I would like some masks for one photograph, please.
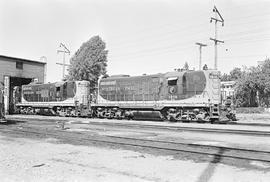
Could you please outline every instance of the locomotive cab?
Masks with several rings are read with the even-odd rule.
[[[169,98],[170,96],[172,100],[173,99],[177,98],[177,94],[178,90],[181,90],[179,89],[178,88],[178,77],[169,77],[168,79],[167,77],[168,92],[169,96],[170,94]]]

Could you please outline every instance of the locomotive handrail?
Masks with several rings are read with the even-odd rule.
[[[117,102],[121,101],[125,102],[126,101],[132,101],[136,103],[139,102],[153,101],[154,102],[160,101],[160,97],[162,97],[165,99],[164,95],[161,95],[158,99],[156,94],[108,94],[100,96],[107,99],[106,100]],[[186,91],[185,94],[170,94],[168,99],[171,100],[176,100],[187,99],[193,97],[197,98],[200,95],[202,98],[209,97],[209,95],[208,91]],[[108,101],[103,101],[99,100],[100,103],[106,102]]]

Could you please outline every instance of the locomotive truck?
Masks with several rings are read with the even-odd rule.
[[[51,84],[32,84],[22,86],[22,101],[16,105],[20,113],[36,113],[49,112],[54,115],[96,117],[103,118],[132,119],[139,115],[154,115],[164,120],[177,121],[188,121],[213,122],[225,117],[231,120],[235,120],[235,113],[233,108],[225,108],[221,106],[220,73],[215,70],[204,70],[200,71],[179,71],[149,75],[138,76],[118,75],[100,79],[96,94],[90,94],[90,89],[89,82],[85,81],[77,81],[59,82]]]

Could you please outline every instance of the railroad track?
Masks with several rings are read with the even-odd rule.
[[[266,136],[270,136],[270,132],[266,131],[261,131],[245,130],[227,129],[208,128],[198,127],[192,127],[174,126],[162,126],[158,125],[142,124],[132,124],[124,123],[126,124],[121,123],[117,123],[99,122],[91,122],[88,124],[93,125],[97,125],[116,126],[126,127],[135,128],[141,128],[154,129],[158,129],[180,131],[186,131],[201,132],[205,132],[210,133],[208,132],[219,133],[232,134],[251,135]]]
[[[240,123],[236,121],[232,121],[228,122],[225,123],[223,122],[218,122],[211,125],[223,125],[223,124],[227,125],[231,125],[248,126],[255,126],[268,127],[266,126],[270,127],[270,122],[269,124],[265,123]],[[161,122],[161,120],[147,120],[146,118],[146,121]],[[19,119],[26,119],[24,118],[17,117],[13,118],[8,120],[16,119],[14,120]],[[44,120],[53,120],[50,118],[41,118]],[[49,116],[47,117],[52,117],[56,118],[59,116]],[[67,117],[64,119],[68,120],[72,117]],[[192,121],[190,123],[200,124],[197,122],[192,122]],[[32,116],[43,116],[41,115],[29,115]],[[136,120],[136,121],[140,121],[143,119],[138,119],[140,120]],[[28,116],[26,115],[20,115],[23,116]],[[35,118],[30,118],[33,119]],[[35,119],[37,119],[36,117]],[[90,117],[89,119],[91,119]]]
[[[196,144],[185,143],[166,141],[145,139],[129,137],[123,137],[107,135],[103,136],[99,135],[90,135],[85,132],[77,132],[65,130],[52,130],[42,129],[34,127],[24,127],[24,125],[21,129],[15,128],[10,128],[6,127],[4,128],[0,128],[0,132],[4,133],[15,134],[19,134],[31,136],[48,137],[56,138],[62,140],[71,142],[72,141],[87,144],[93,143],[97,143],[124,146],[146,148],[156,150],[171,151],[169,152],[177,153],[181,152],[202,155],[212,156],[216,159],[220,160],[225,158],[256,161],[266,162],[270,162],[270,151],[263,151],[250,149],[238,148],[219,146]]]
[[[110,121],[100,122],[91,121],[87,124],[91,125],[106,126],[131,128],[150,129],[168,130],[179,131],[201,132],[212,133],[234,134],[246,135],[257,136],[270,136],[270,131],[260,131],[250,130],[230,129],[210,128],[198,127],[194,128],[196,127],[175,126],[170,126],[147,124],[143,124],[127,123],[129,122],[124,123],[108,122]],[[49,118],[21,118],[14,118],[12,119],[8,119],[9,122],[17,122],[24,121],[26,122],[30,120],[39,121],[54,122],[56,121]],[[69,121],[70,119],[66,118],[68,119],[64,119],[61,121]],[[80,124],[80,122],[75,121],[74,123]]]

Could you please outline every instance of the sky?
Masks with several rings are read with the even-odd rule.
[[[44,61],[41,57],[45,56],[47,63],[47,82],[61,81],[63,68],[55,63],[63,61],[63,54],[56,54],[61,42],[71,51],[70,55],[66,55],[66,63],[70,59],[83,43],[89,40],[93,36],[98,35],[105,41],[108,52],[108,61],[107,74],[112,75],[121,74],[136,75],[162,73],[172,71],[176,68],[182,68],[186,61],[191,69],[199,67],[199,47],[194,43],[199,42],[208,45],[202,48],[202,65],[207,64],[209,68],[214,68],[214,44],[210,37],[214,38],[215,28],[214,23],[210,23],[210,18],[214,16],[213,9],[215,5],[224,19],[224,27],[218,22],[217,29],[218,39],[226,42],[218,45],[218,69],[223,73],[227,73],[235,67],[250,66],[256,66],[258,61],[262,61],[270,56],[270,0],[160,0],[32,0],[0,0],[0,55],[4,55],[40,61]]]

